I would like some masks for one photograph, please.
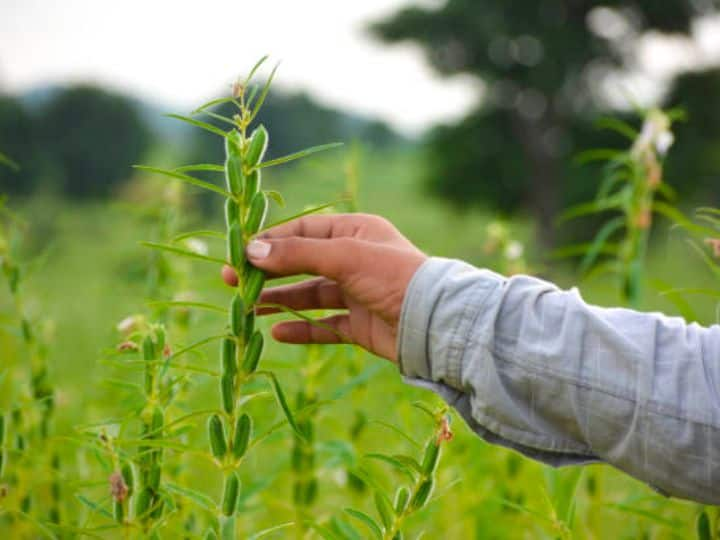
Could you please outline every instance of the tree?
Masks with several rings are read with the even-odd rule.
[[[624,46],[633,36],[652,29],[667,32],[687,32],[701,2],[691,0],[667,2],[653,0],[605,1],[603,9],[590,0],[542,0],[534,2],[508,2],[481,0],[447,0],[438,7],[408,7],[371,26],[372,31],[385,42],[393,43],[409,40],[422,46],[431,65],[442,75],[469,74],[483,80],[489,89],[488,96],[482,105],[457,125],[445,126],[434,131],[429,138],[429,162],[427,182],[432,190],[457,204],[484,203],[509,211],[528,207],[535,216],[545,245],[553,245],[553,222],[558,210],[570,193],[577,194],[577,171],[566,166],[573,151],[596,138],[588,127],[598,109],[597,72],[622,66],[627,52]],[[596,31],[588,30],[589,21]]]
[[[0,193],[27,194],[33,189],[37,170],[36,149],[32,119],[19,100],[11,96],[2,95],[0,99],[0,151],[19,165],[19,170],[9,167],[0,167]]]
[[[114,186],[128,177],[131,165],[140,161],[150,144],[150,134],[134,103],[126,97],[90,85],[83,85],[60,90],[39,113],[37,123],[43,149],[50,157],[62,191],[71,197],[94,197],[108,195]]]

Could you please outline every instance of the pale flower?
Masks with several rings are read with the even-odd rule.
[[[196,238],[189,238],[185,241],[185,245],[189,251],[201,255],[208,255],[208,248],[207,243],[203,241]]]
[[[520,259],[524,253],[524,247],[520,242],[516,241],[511,241],[507,246],[505,250],[505,256],[508,260],[513,261]]]

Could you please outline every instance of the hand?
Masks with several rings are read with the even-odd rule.
[[[287,321],[276,324],[272,330],[273,337],[279,341],[298,344],[321,343],[342,343],[341,334],[367,350],[396,362],[396,339],[401,308],[407,287],[414,273],[427,258],[388,221],[378,216],[359,214],[306,216],[263,232],[248,244],[246,251],[249,261],[272,277],[310,274],[318,277],[294,284],[265,289],[261,294],[260,303],[275,303],[297,310],[340,309],[347,311],[320,320],[334,331],[314,325],[306,321]],[[230,285],[237,278],[227,266],[223,271],[223,277]],[[278,310],[263,309],[258,313],[265,314]]]

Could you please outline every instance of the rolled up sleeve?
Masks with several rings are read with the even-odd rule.
[[[605,309],[586,304],[575,289],[566,292],[545,281],[527,276],[506,277],[454,260],[431,258],[415,273],[406,294],[401,315],[398,348],[399,367],[409,383],[433,389],[458,410],[471,428],[483,438],[554,466],[604,461],[668,494],[710,504],[720,504],[720,326],[707,328],[655,313],[642,313],[625,309]]]

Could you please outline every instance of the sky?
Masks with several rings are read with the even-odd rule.
[[[367,22],[383,18],[411,0],[307,0],[300,2],[293,0],[125,0],[121,2],[104,0],[0,0],[0,88],[19,93],[40,85],[92,80],[134,94],[170,110],[187,110],[227,89],[234,78],[246,72],[265,53],[282,63],[276,80],[281,87],[305,90],[327,104],[383,119],[412,136],[435,123],[455,120],[479,102],[483,94],[483,83],[466,76],[442,79],[433,74],[419,48],[411,44],[388,47],[375,41],[366,31]],[[605,91],[613,105],[620,106],[629,86],[636,98],[652,100],[660,96],[661,84],[679,70],[720,59],[720,18],[697,24],[694,40],[646,36],[637,44],[637,69],[632,74],[608,79]],[[612,28],[600,13],[598,33]],[[416,4],[434,4],[437,0],[414,0]]]
[[[206,0],[202,2],[185,0],[126,0],[119,2],[96,0],[0,0],[0,88],[18,93],[42,84],[93,80],[135,94],[172,109],[189,109],[226,89],[235,77],[245,72],[265,53],[281,63],[276,80],[280,86],[306,90],[327,104],[383,118],[410,135],[440,121],[451,121],[477,102],[481,84],[468,78],[440,79],[432,73],[417,46],[386,47],[377,42],[364,30],[368,22],[382,18],[409,0],[364,0],[360,1],[314,0],[299,2],[292,0]]]

